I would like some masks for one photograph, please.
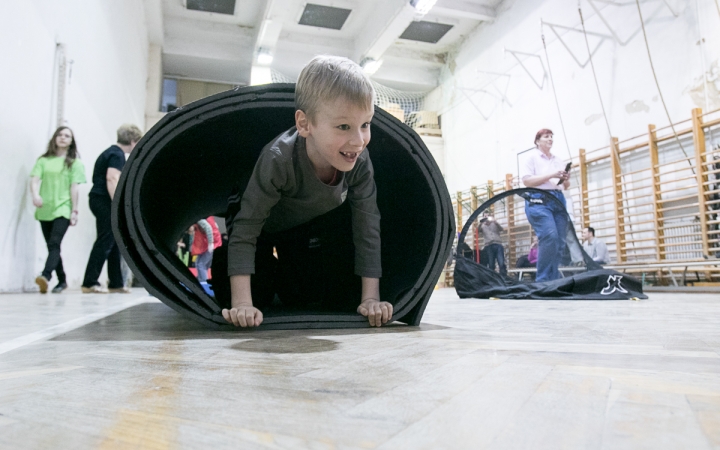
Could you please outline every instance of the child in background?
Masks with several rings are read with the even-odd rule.
[[[207,275],[212,263],[214,250],[222,244],[221,237],[218,227],[213,217],[209,217],[206,219],[202,219],[194,225],[193,241],[191,249],[191,254],[196,256],[195,263],[198,281],[203,282],[207,282]]]

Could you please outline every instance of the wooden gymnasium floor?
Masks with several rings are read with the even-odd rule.
[[[220,333],[204,330],[138,290],[131,295],[83,295],[73,291],[65,295],[0,294],[0,449],[167,448],[442,449],[720,449],[720,297],[708,294],[653,294],[647,301],[515,301],[459,300],[452,289],[436,290],[420,327],[391,326],[383,329],[286,331]]]

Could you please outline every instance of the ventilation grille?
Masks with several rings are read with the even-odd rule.
[[[343,26],[352,10],[340,8],[331,7],[308,3],[306,5],[298,24],[319,27],[336,30],[340,30]]]
[[[230,15],[234,15],[236,0],[186,0],[186,6],[188,10],[192,10]]]
[[[399,38],[410,40],[435,44],[454,26],[445,24],[425,21],[416,21],[411,23]]]

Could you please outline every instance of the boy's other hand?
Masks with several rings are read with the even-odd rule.
[[[392,318],[393,308],[392,304],[386,302],[382,302],[376,299],[366,299],[357,307],[357,312],[364,316],[368,317],[370,326],[375,326],[380,327],[381,325],[386,323]]]
[[[252,327],[259,326],[263,321],[263,315],[261,311],[251,305],[241,305],[228,309],[223,309],[222,314],[226,321],[236,326],[245,327]]]

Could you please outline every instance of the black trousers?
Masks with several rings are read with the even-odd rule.
[[[255,261],[255,274],[251,275],[251,289],[254,306],[262,310],[273,308],[289,310],[341,312],[355,312],[361,297],[361,278],[354,274],[354,245],[352,239],[351,211],[347,203],[311,221],[288,230],[276,233],[262,233],[257,239]],[[229,308],[231,304],[229,278],[227,274],[227,247],[223,246],[215,250],[213,262],[213,277],[211,281],[219,306]],[[273,254],[273,248],[277,253],[277,259]]]
[[[91,194],[89,198],[90,209],[96,218],[96,224],[97,238],[91,251],[84,278],[83,287],[91,287],[99,284],[98,280],[105,262],[108,261],[108,268],[109,288],[121,288],[124,286],[121,268],[121,256],[112,232],[111,219],[111,200],[107,197],[99,195]]]
[[[50,280],[52,276],[52,272],[55,271],[58,278],[59,283],[66,283],[66,275],[64,271],[61,255],[61,242],[70,224],[69,218],[59,217],[51,221],[40,221],[42,232],[47,245],[48,255],[44,269],[41,274],[47,279]]]
[[[530,263],[529,260],[528,255],[523,255],[517,260],[516,264],[516,268],[529,268],[536,267],[536,263]]]

